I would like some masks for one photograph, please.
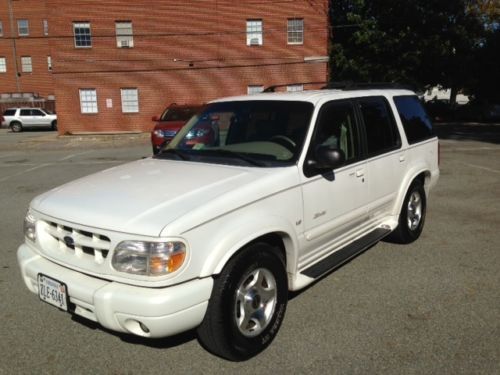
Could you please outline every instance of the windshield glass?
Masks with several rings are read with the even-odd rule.
[[[202,112],[191,119],[157,157],[181,160],[239,165],[262,166],[279,166],[296,162],[301,151],[313,111],[313,105],[307,102],[291,101],[244,101],[224,102],[209,104]]]
[[[165,110],[160,119],[162,121],[186,121],[190,119],[194,114],[200,110],[200,107],[170,107]]]

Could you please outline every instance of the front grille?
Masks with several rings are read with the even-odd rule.
[[[172,138],[176,135],[177,131],[175,130],[164,130],[163,133],[164,137],[167,138]]]
[[[109,237],[100,234],[74,228],[53,222],[47,222],[46,231],[56,243],[57,242],[59,250],[68,253],[72,253],[77,257],[81,258],[85,257],[89,258],[93,258],[96,263],[100,264],[104,262],[111,248],[111,241]]]

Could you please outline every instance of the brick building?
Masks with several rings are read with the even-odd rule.
[[[20,91],[37,91],[47,96],[53,86],[56,99],[60,133],[88,131],[149,131],[153,125],[151,117],[160,113],[170,103],[201,103],[222,96],[239,95],[261,90],[266,86],[299,82],[324,82],[327,78],[328,0],[230,0],[143,1],[91,0],[72,2],[65,0],[19,1],[1,1],[0,19],[3,23],[3,36],[11,35],[8,24],[9,3],[14,9],[14,23],[24,16],[33,27],[33,37],[16,35],[14,39],[0,37],[0,43],[27,43],[33,61],[45,62],[45,76],[49,76],[49,87],[45,88],[45,78],[40,77],[40,89],[22,85]],[[0,92],[16,89],[16,80],[8,74],[7,84],[0,83]],[[30,8],[29,14],[20,11],[33,3],[47,7],[38,14]],[[33,65],[32,77],[36,77],[43,66]],[[33,84],[22,73],[18,80],[23,84]],[[11,54],[0,44],[0,57]],[[47,68],[47,56],[51,56],[51,73]],[[303,87],[297,85],[285,88],[294,91]],[[16,69],[7,63],[7,73]],[[23,55],[17,49],[19,64]],[[43,28],[45,18],[48,30]]]

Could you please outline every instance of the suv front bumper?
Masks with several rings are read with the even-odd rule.
[[[167,337],[194,328],[200,324],[205,314],[212,289],[213,281],[211,277],[194,280],[173,286],[162,288],[151,288],[134,286],[92,277],[56,264],[42,257],[24,243],[18,249],[17,256],[24,282],[32,293],[38,294],[38,286],[37,277],[40,272],[66,284],[69,297],[70,311],[85,318],[92,320],[113,331],[124,332],[146,337]]]

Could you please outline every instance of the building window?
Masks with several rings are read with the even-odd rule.
[[[79,91],[80,99],[81,113],[85,114],[92,113],[98,113],[97,98],[96,90],[94,89],[80,89]]]
[[[17,20],[18,30],[18,35],[21,36],[28,36],[29,34],[29,24],[28,20]]]
[[[303,91],[304,89],[302,84],[294,84],[292,85],[288,85],[286,89],[287,89],[287,92],[292,92]]]
[[[125,88],[121,89],[121,94],[122,112],[125,113],[138,113],[139,111],[138,93],[138,89],[134,88]]]
[[[51,56],[47,56],[47,60],[48,70],[51,71],[52,69]]]
[[[260,85],[249,85],[247,88],[247,94],[250,95],[260,93],[264,91],[264,87]]]
[[[44,36],[48,36],[49,32],[48,25],[48,20],[45,19],[42,21],[43,25],[43,30]]]
[[[251,46],[258,45],[263,45],[263,27],[262,20],[249,20],[245,21],[247,22],[246,26],[247,28],[246,32],[247,38],[247,45]]]
[[[33,72],[32,71],[32,58],[29,56],[22,56],[21,59],[21,68],[22,72],[29,73]]]
[[[3,24],[1,20],[0,23],[0,36],[3,36]]]
[[[116,33],[117,48],[133,48],[133,35],[132,22],[128,21],[118,21],[115,23]]]
[[[7,72],[6,59],[5,57],[0,57],[0,73],[5,73]]]
[[[80,48],[92,48],[91,32],[90,23],[86,22],[73,22],[74,39],[75,47]]]
[[[287,38],[288,44],[303,44],[304,38],[304,20],[302,19],[288,19],[287,28]]]

